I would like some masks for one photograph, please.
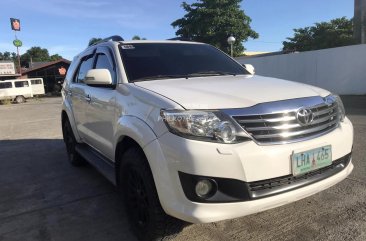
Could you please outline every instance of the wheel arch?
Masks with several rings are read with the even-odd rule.
[[[81,142],[81,139],[78,132],[76,127],[74,118],[72,110],[70,105],[68,102],[64,100],[63,103],[61,113],[61,125],[63,126],[64,121],[67,120],[69,121],[74,134],[75,138],[77,142]]]
[[[151,170],[152,170],[150,161],[145,152],[144,147],[157,138],[155,134],[148,124],[139,118],[134,116],[123,116],[118,122],[117,132],[115,140],[115,165],[116,183],[118,184],[119,180],[118,179],[118,173],[120,169],[121,163],[121,157],[125,151],[132,147],[139,148],[146,158],[148,164]]]

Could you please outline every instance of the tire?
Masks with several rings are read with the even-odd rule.
[[[72,128],[68,120],[64,120],[62,128],[63,132],[63,137],[67,152],[69,162],[74,166],[81,166],[85,164],[85,160],[77,153],[76,148],[77,143],[75,137],[73,133]]]
[[[167,215],[162,208],[158,196],[151,171],[149,165],[143,152],[138,148],[134,147],[125,151],[121,156],[121,162],[119,174],[119,183],[118,187],[123,197],[126,210],[132,230],[139,240],[143,241],[152,240],[168,240],[176,236],[182,229],[185,223],[182,221]]]
[[[25,102],[25,100],[24,96],[16,96],[15,101],[19,104],[20,104]]]

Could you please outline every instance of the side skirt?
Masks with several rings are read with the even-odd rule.
[[[91,147],[86,144],[78,144],[76,147],[76,151],[89,163],[93,166],[114,185],[116,186],[116,183],[115,168],[113,163]]]

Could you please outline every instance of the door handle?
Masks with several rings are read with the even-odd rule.
[[[91,98],[89,94],[83,98],[89,103],[91,102]]]

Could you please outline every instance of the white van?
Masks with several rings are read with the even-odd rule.
[[[43,95],[45,94],[45,90],[43,80],[42,78],[33,78],[31,79],[27,79],[25,80],[30,80],[31,84],[32,92],[33,90],[33,95]]]
[[[31,98],[33,97],[33,93],[30,80],[24,79],[16,79],[14,80],[10,80],[0,81],[0,100],[4,100],[9,99],[13,101],[14,100],[18,103],[24,103],[26,98]]]

